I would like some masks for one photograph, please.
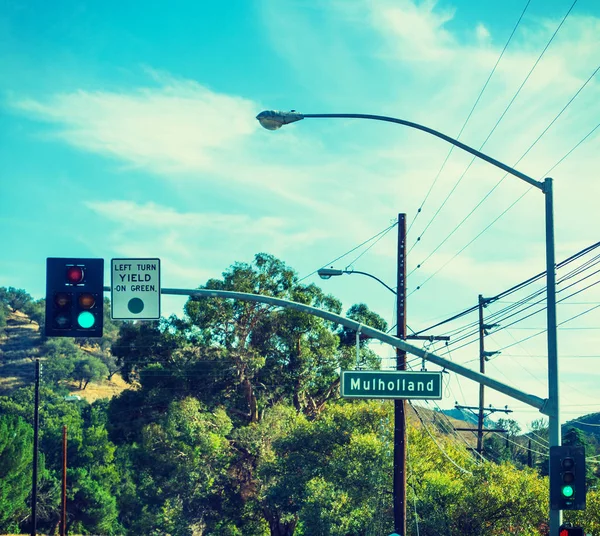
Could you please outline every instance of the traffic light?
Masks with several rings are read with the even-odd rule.
[[[559,529],[559,536],[585,536],[583,528],[579,527],[574,527],[569,524],[563,524]]]
[[[586,481],[585,453],[583,447],[565,446],[551,446],[550,451],[550,506],[552,510],[584,510],[586,505]]]
[[[103,332],[103,305],[104,259],[58,258],[47,258],[46,310],[45,335],[51,337],[101,337]]]

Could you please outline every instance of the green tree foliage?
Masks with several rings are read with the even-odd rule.
[[[488,462],[477,465],[463,446],[453,443],[449,438],[424,429],[410,428],[409,435],[411,476],[409,480],[410,502],[414,502],[419,521],[419,535],[432,536],[440,534],[468,534],[474,536],[485,536],[511,534],[527,536],[537,535],[547,515],[547,481],[540,478],[534,470],[520,469],[510,462],[498,464]]]
[[[17,310],[24,311],[24,308],[34,299],[23,289],[19,289],[12,287],[0,287],[0,302],[1,302],[9,306],[15,313]]]
[[[211,526],[219,518],[224,486],[227,480],[227,470],[231,453],[230,444],[226,437],[232,429],[231,421],[223,410],[208,411],[193,397],[170,403],[166,413],[156,422],[143,428],[141,443],[133,448],[131,452],[136,468],[136,473],[133,477],[136,489],[138,515],[132,521],[131,531],[136,534],[161,534],[188,535],[193,527]]]
[[[184,318],[173,317],[156,322],[110,324],[102,340],[49,339],[41,348],[43,363],[40,417],[41,470],[38,527],[51,534],[58,520],[63,424],[68,428],[68,515],[70,533],[91,534],[257,536],[361,536],[392,533],[393,506],[392,502],[393,402],[339,400],[339,370],[356,365],[356,333],[313,316],[259,304],[212,298],[195,298],[187,301]],[[508,420],[511,444],[488,436],[485,445],[498,463],[482,462],[441,430],[438,416],[423,416],[421,424],[408,426],[408,536],[433,536],[453,534],[543,536],[547,513],[547,480],[509,461],[523,458],[527,438]],[[252,263],[235,263],[218,279],[210,279],[203,288],[261,293],[340,312],[341,304],[314,285],[303,285],[293,270],[270,255],[257,254]],[[22,482],[29,481],[27,451],[33,407],[33,389],[29,387],[0,398],[0,414],[15,421],[0,420],[0,452],[16,429],[24,447],[10,454],[10,475],[20,470]],[[77,377],[83,388],[88,381],[106,376],[119,368],[131,388],[110,401],[66,402],[56,383]],[[5,509],[5,528],[28,530],[23,508],[28,486],[24,484]],[[598,496],[594,490],[588,496],[588,510],[564,516],[592,530],[600,529]],[[385,331],[386,323],[362,303],[349,308],[347,316]],[[360,339],[358,365],[379,368],[379,358],[370,349],[368,340]],[[7,304],[7,289],[0,289],[0,303]],[[0,482],[0,502],[7,497]],[[544,426],[535,432],[543,442]],[[0,472],[6,468],[0,455]],[[582,440],[573,432],[573,442]]]
[[[8,305],[0,301],[0,336],[1,336],[5,333],[5,329],[7,325],[7,319],[9,311]]]
[[[41,300],[30,301],[23,306],[22,310],[29,318],[31,322],[35,322],[42,328],[43,328],[45,317],[45,299],[39,299]]]
[[[29,478],[32,462],[33,428],[17,415],[0,415],[0,532],[12,532],[16,530],[17,526],[16,520],[23,518],[28,508],[26,500],[31,488],[31,479]]]
[[[108,375],[108,370],[105,364],[99,359],[93,356],[87,356],[76,361],[73,373],[73,378],[79,382],[79,389],[85,389],[90,381],[99,381]]]
[[[261,505],[270,526],[272,535],[285,536],[293,534],[297,524],[301,534],[313,535],[328,534],[363,534],[381,508],[382,496],[391,484],[391,458],[388,454],[385,438],[389,433],[390,404],[360,402],[329,406],[316,420],[299,419],[294,422],[292,428],[273,442],[271,451],[259,465],[261,488]],[[390,507],[388,498],[384,507]]]
[[[265,409],[280,401],[290,401],[297,410],[313,415],[321,411],[326,403],[336,397],[339,383],[338,369],[350,365],[350,353],[340,351],[339,337],[335,333],[336,326],[317,317],[289,309],[275,310],[265,305],[235,300],[225,300],[213,298],[192,298],[186,304],[185,311],[190,321],[190,332],[204,348],[207,356],[235,369],[235,383],[226,387],[226,394],[230,400],[229,411],[241,417],[243,422],[258,422]],[[278,259],[266,254],[256,254],[253,264],[237,263],[224,273],[222,280],[209,280],[204,288],[264,294],[303,303],[339,313],[341,309],[340,303],[314,285],[301,285],[295,272]]]
[[[60,499],[60,477],[62,469],[62,428],[67,425],[68,441],[68,497],[69,527],[76,527],[78,532],[92,534],[121,534],[122,530],[118,522],[117,498],[120,492],[120,478],[114,457],[115,446],[109,441],[105,427],[106,421],[106,405],[101,402],[90,406],[85,403],[66,402],[63,397],[45,387],[40,387],[40,479],[38,497],[38,529],[49,531],[57,525]],[[0,397],[0,415],[8,415],[30,421],[33,414],[33,388],[16,390],[11,396]],[[31,473],[26,471],[24,475],[30,488],[31,482]],[[12,523],[21,522],[24,518],[13,516]],[[26,448],[31,455],[31,443]],[[27,529],[26,520],[21,527]]]

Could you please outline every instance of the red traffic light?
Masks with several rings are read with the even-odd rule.
[[[68,266],[66,272],[66,277],[69,284],[74,285],[78,284],[82,282],[84,278],[84,272],[83,267],[79,266]]]

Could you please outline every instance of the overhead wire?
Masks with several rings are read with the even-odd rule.
[[[479,102],[509,45],[531,1],[532,0],[528,0],[500,54],[496,61],[487,79],[479,93],[460,130],[456,138],[459,139],[463,132]],[[412,227],[423,208],[455,147],[456,146],[452,145],[441,166],[427,192],[407,230],[407,235]],[[409,254],[425,232],[431,223],[432,219],[422,232],[419,238],[408,251]]]
[[[578,0],[574,0],[569,9],[559,24],[548,42],[542,51],[519,87],[506,107],[485,139],[478,149],[481,151],[497,128],[507,113],[534,71],[567,18]],[[469,163],[428,224],[415,243],[419,242],[425,232],[438,215],[465,176],[468,171],[477,158],[474,156]],[[481,201],[477,206],[444,240],[442,244],[455,232],[481,203]],[[493,187],[484,199],[490,195],[504,179],[506,175],[503,179]],[[418,264],[422,265],[424,261]]]
[[[345,253],[328,262],[326,262],[323,266],[331,265],[341,259],[378,237],[382,234],[387,233],[391,229],[399,224],[396,220],[394,223],[384,229],[368,239],[359,244]],[[318,268],[297,281],[300,282],[312,276],[318,272]]]
[[[499,349],[499,351],[506,349],[531,339],[540,335],[548,331],[545,329],[522,339],[516,342],[517,343],[510,344]],[[595,306],[580,313],[558,324],[560,326],[582,316],[591,312],[596,309],[600,308],[600,304]]]
[[[543,271],[499,293],[492,297],[486,299],[486,303],[490,304],[499,300],[516,292],[545,277],[547,271]],[[459,312],[426,328],[416,331],[415,335],[420,335],[445,324],[449,323],[473,312],[478,309],[478,305],[474,305]],[[589,246],[568,257],[562,261],[556,264],[556,269],[558,270],[597,248],[600,247],[600,241]],[[540,289],[533,294],[510,305],[510,307],[516,307],[532,297],[544,292],[546,289]],[[458,328],[445,332],[444,335],[451,335],[464,328]],[[479,323],[476,321],[469,324],[469,326],[474,326]],[[559,278],[557,283],[561,282],[563,278]]]
[[[546,306],[545,306],[509,324],[496,329],[493,333],[497,333],[531,317],[537,314],[546,310]],[[600,279],[592,283],[586,287],[575,292],[567,296],[562,298],[556,302],[557,304],[585,290],[600,283]],[[531,336],[501,348],[497,351],[501,351],[505,349],[513,346],[540,334],[544,333],[547,329],[544,329],[539,332]],[[469,342],[467,342],[453,349],[458,350],[477,342],[477,339],[476,339]],[[563,324],[576,318],[582,315],[577,315],[565,321],[560,323],[557,326],[557,327]],[[455,344],[471,336],[471,335],[466,335],[461,338],[454,341]],[[600,304],[588,310],[591,311],[599,307],[600,307]],[[527,309],[536,304],[533,304],[526,307]],[[490,360],[495,358],[491,357]]]
[[[364,255],[373,247],[392,230],[395,225],[391,225],[393,226],[388,227],[384,232],[380,234],[378,238],[372,242],[372,244],[368,247],[353,260],[345,267],[346,270],[350,267],[359,259]]]
[[[431,433],[423,419],[410,399],[408,402],[413,409],[424,429],[446,459],[450,461],[454,466],[464,473],[472,475],[472,472],[462,467],[453,460],[435,438]]]

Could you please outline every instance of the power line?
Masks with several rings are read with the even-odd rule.
[[[330,265],[336,262],[346,256],[355,251],[359,248],[383,234],[387,233],[391,229],[399,223],[396,221],[386,228],[360,244],[334,259],[324,264],[323,266]],[[318,272],[318,269],[317,269],[297,281],[300,282],[310,277]]]
[[[478,150],[482,150],[514,102],[524,86],[539,63],[565,21],[578,0],[574,1],[537,59],[505,109],[481,145]],[[476,157],[473,157],[457,181],[419,237],[418,236],[417,243],[421,239],[425,231],[430,226],[456,189],[476,159]],[[506,177],[506,174],[492,189],[485,197],[484,199],[488,197]],[[442,241],[442,244],[464,223],[465,219]],[[482,203],[480,202],[476,208]],[[436,250],[442,245],[440,244]],[[419,264],[422,265],[424,261]]]
[[[383,238],[393,229],[394,225],[392,225],[383,233],[375,240],[374,240],[372,244],[368,247],[353,260],[347,265],[345,269],[347,269],[351,266],[359,259],[364,255]]]
[[[528,0],[508,39],[494,66],[491,71],[468,115],[463,124],[456,138],[459,139],[463,132],[473,113],[498,66],[514,35],[529,5],[531,0]],[[456,146],[452,145],[433,181],[425,197],[417,211],[407,231],[409,233],[418,216],[421,212],[444,168],[455,147]],[[439,208],[413,245],[408,252],[409,254],[421,238],[441,208]]]
[[[544,175],[547,176],[560,164],[576,149],[589,137],[600,127],[600,123],[599,123],[587,134],[571,149],[560,159],[548,170],[546,172]]]
[[[479,208],[507,177],[507,172],[488,192],[475,206],[454,228],[423,261],[421,261],[417,267],[410,272],[407,277],[413,273],[435,254],[450,237],[466,222],[475,211]],[[590,82],[600,69],[599,65],[594,71],[577,91],[528,148],[513,165],[514,168],[531,150],[541,139],[552,126],[586,86]],[[458,254],[459,254],[473,242],[469,242],[465,248],[461,249]],[[522,195],[517,201],[521,199],[525,195]],[[453,256],[448,263],[455,258]],[[491,227],[487,226],[484,231]],[[509,209],[517,203],[515,202]],[[492,224],[498,220],[497,219],[492,222]],[[427,281],[433,277],[434,273]],[[481,235],[477,235],[477,238]],[[445,264],[442,268],[446,266]]]
[[[511,344],[499,349],[499,351],[509,348],[517,344],[519,344],[544,333],[548,330],[545,329],[525,338],[520,340],[515,343]],[[562,325],[573,320],[582,316],[600,307],[600,305],[597,305],[580,313],[558,324],[558,326]]]
[[[545,277],[547,272],[543,271],[501,292],[494,296],[487,299],[488,304],[499,300]],[[478,305],[475,305],[455,314],[448,318],[438,322],[424,329],[417,331],[415,335],[419,335],[462,317],[478,309]],[[599,247],[600,247],[600,241],[581,250],[562,261],[557,264],[555,268],[559,269]],[[545,291],[542,288],[541,292]],[[473,325],[477,324],[476,321]]]
[[[410,400],[408,402],[415,412],[415,413],[422,424],[424,429],[443,455],[447,459],[456,467],[462,472],[468,474],[472,475],[472,472],[462,467],[455,462],[447,453],[444,449],[437,441],[433,435],[432,435],[427,426],[418,412],[416,408]]]

